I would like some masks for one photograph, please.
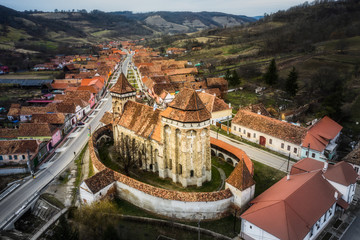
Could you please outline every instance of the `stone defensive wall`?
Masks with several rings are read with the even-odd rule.
[[[100,160],[97,153],[96,144],[103,135],[112,135],[112,129],[111,125],[107,125],[94,132],[89,141],[89,151],[95,172],[99,172],[107,169],[113,172],[116,186],[117,194],[120,198],[124,199],[137,206],[153,213],[173,218],[193,220],[208,219],[213,219],[220,218],[228,214],[233,199],[233,195],[229,189],[213,192],[186,192],[174,191],[155,187],[136,180],[120,173],[107,168]]]

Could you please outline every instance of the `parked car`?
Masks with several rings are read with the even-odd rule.
[[[85,125],[85,123],[83,122],[78,122],[77,125],[80,126]]]

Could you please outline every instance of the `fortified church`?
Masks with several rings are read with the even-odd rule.
[[[118,150],[123,142],[129,140],[139,146],[139,150],[136,154],[137,163],[142,169],[157,172],[161,178],[171,178],[174,183],[181,183],[183,187],[192,185],[201,186],[205,182],[211,180],[210,124],[211,115],[208,111],[196,92],[192,89],[186,88],[182,89],[168,106],[165,110],[160,110],[144,104],[135,102],[136,94],[136,89],[132,87],[122,73],[117,82],[110,90],[112,98],[114,143]]]

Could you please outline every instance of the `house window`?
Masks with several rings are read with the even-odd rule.
[[[272,139],[269,139],[269,144],[272,144]]]
[[[25,159],[25,155],[22,155],[22,159]]]
[[[236,131],[236,126],[234,126],[234,131]]]
[[[0,156],[0,160],[3,160],[3,156],[1,154]]]
[[[294,148],[294,152],[296,155],[297,152],[297,148]]]
[[[9,160],[12,160],[12,155],[9,155]]]
[[[327,213],[324,214],[324,218],[323,222],[325,223],[326,221]]]
[[[249,139],[251,136],[251,135],[248,131],[247,136]]]
[[[248,226],[251,228],[249,229],[252,229],[252,225]]]
[[[246,130],[244,128],[243,133],[246,134]]]
[[[281,148],[284,149],[284,143],[281,143]]]
[[[17,160],[17,155],[14,155],[14,160]]]
[[[358,167],[354,167],[355,171],[358,173],[359,172],[359,168]]]
[[[240,127],[238,131],[241,133],[241,129]]]
[[[194,170],[191,170],[190,173],[190,177],[194,177]]]
[[[312,153],[312,158],[315,158],[316,156],[316,154],[314,153]]]
[[[329,210],[329,216],[333,215],[332,214],[332,212],[330,208]]]
[[[253,137],[256,138],[256,133],[255,134],[254,132]]]
[[[291,150],[291,146],[289,144],[287,147],[288,152],[289,151]]]

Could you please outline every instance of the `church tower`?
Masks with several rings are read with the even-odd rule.
[[[161,118],[162,130],[161,137],[163,145],[163,168],[159,172],[159,177],[168,177],[172,178],[173,182],[180,182],[185,187],[191,185],[202,186],[203,182],[211,180],[210,124],[211,115],[203,104],[195,90],[187,88],[183,88],[176,96],[173,101],[169,104],[168,108],[161,113]]]
[[[112,105],[114,118],[116,118],[120,116],[123,110],[124,105],[128,100],[132,100],[135,101],[136,91],[136,90],[128,81],[123,73],[121,73],[121,74],[117,81],[114,85],[110,90],[110,93],[112,97]]]

